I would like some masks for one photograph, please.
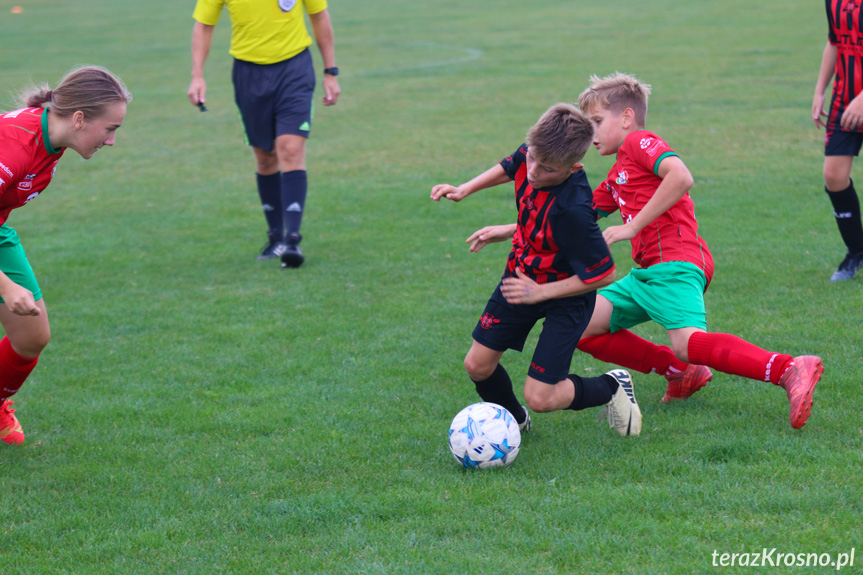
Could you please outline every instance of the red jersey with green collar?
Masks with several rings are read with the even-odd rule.
[[[542,189],[535,189],[527,182],[526,145],[522,145],[517,151],[500,162],[506,174],[514,181],[518,220],[504,277],[513,276],[517,267],[539,284],[563,280],[576,274],[586,285],[596,281],[612,272],[615,266],[597,223],[595,214],[591,206],[591,189],[583,170],[573,173],[562,184]]]
[[[655,134],[646,130],[640,130],[629,133],[617,153],[616,162],[609,172],[607,180],[593,191],[593,206],[601,216],[606,216],[619,209],[624,223],[631,221],[644,207],[653,196],[662,181],[657,174],[660,162],[668,156],[678,156],[666,143]],[[698,234],[693,202],[688,192],[674,205],[641,230],[631,241],[633,259],[640,267],[645,268],[662,262],[679,261],[692,263],[703,271],[709,284],[713,274],[713,259],[705,241]]]
[[[41,108],[25,108],[0,115],[0,225],[5,224],[11,211],[26,204],[48,186],[56,169],[56,164],[66,149],[54,150],[51,146],[47,133],[47,112]]]

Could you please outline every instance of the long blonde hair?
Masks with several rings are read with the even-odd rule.
[[[74,69],[66,74],[55,89],[51,89],[47,84],[26,90],[19,95],[20,102],[26,107],[46,107],[59,117],[68,117],[80,110],[86,118],[100,117],[107,105],[120,101],[128,103],[132,100],[132,95],[120,79],[106,69],[98,66],[84,66]]]

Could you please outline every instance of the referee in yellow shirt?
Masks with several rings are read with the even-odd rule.
[[[234,59],[232,75],[236,103],[240,111],[248,141],[254,151],[257,173],[257,186],[269,229],[268,242],[258,259],[280,258],[283,267],[297,268],[305,261],[299,245],[302,238],[300,228],[307,190],[307,178],[305,166],[305,147],[311,125],[311,115],[315,76],[309,46],[313,43],[305,27],[303,8],[309,15],[315,38],[323,60],[324,106],[336,105],[340,91],[335,60],[334,36],[326,0],[198,0],[192,17],[196,20],[192,35],[192,75],[188,96],[192,104],[202,106],[206,99],[206,83],[204,79],[204,66],[211,47],[213,28],[218,22],[223,6],[227,6],[232,26],[230,53]]]

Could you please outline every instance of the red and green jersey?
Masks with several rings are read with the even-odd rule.
[[[526,145],[522,145],[519,149],[500,163],[507,175],[514,181],[518,220],[504,277],[513,276],[517,267],[540,284],[561,280],[576,275],[587,285],[613,272],[615,266],[597,223],[591,204],[591,189],[583,170],[573,173],[562,184],[542,189],[534,189],[527,181]]]
[[[48,136],[47,111],[40,108],[26,108],[0,115],[0,225],[5,224],[12,210],[22,206],[39,195],[49,184],[56,169],[57,164],[65,149],[53,150]]]
[[[839,123],[846,107],[863,88],[863,36],[861,22],[863,15],[861,8],[861,0],[826,0],[826,10],[828,22],[828,41],[837,48],[837,58],[834,73],[834,82],[827,124],[827,131],[841,129]],[[854,131],[863,131],[863,124]]]
[[[606,180],[593,191],[593,206],[601,216],[607,216],[619,209],[624,223],[631,221],[644,207],[653,196],[662,181],[657,172],[661,161],[668,157],[677,155],[666,143],[655,134],[646,130],[640,130],[629,133],[618,150],[615,164],[611,169]],[[673,261],[691,262],[703,271],[709,284],[713,273],[713,259],[705,241],[698,234],[693,202],[688,192],[674,205],[641,230],[631,241],[633,259],[643,269],[659,263]]]

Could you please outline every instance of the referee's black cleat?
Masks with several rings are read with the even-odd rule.
[[[257,259],[260,260],[273,259],[281,257],[288,247],[281,237],[268,231],[268,242],[264,247]]]
[[[284,252],[280,255],[282,268],[299,268],[304,262],[304,257],[300,249],[299,244],[302,238],[299,234],[291,234],[288,238],[286,243]]]
[[[834,274],[830,278],[830,282],[842,280],[851,279],[856,275],[854,274],[863,267],[863,252],[859,252],[855,254],[848,252],[845,257]]]

